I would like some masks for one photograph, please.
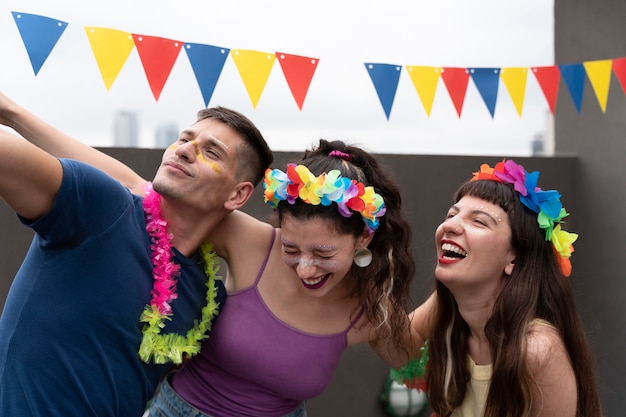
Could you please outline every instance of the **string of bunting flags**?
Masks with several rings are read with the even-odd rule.
[[[294,99],[301,112],[320,59],[295,54],[238,49],[189,42],[101,27],[84,27],[85,32],[107,91],[111,88],[133,50],[137,51],[154,99],[158,100],[181,50],[185,50],[205,104],[208,106],[227,59],[232,59],[238,71],[252,104],[256,108],[274,65],[277,60]],[[504,85],[521,119],[529,71],[533,74],[544,96],[551,113],[555,111],[560,83],[562,79],[578,113],[580,113],[586,80],[588,79],[601,109],[605,113],[612,75],[616,76],[622,90],[626,95],[626,57],[588,61],[580,63],[527,67],[445,67],[375,63],[364,64],[386,116],[389,119],[402,72],[406,71],[429,118],[437,90],[443,84],[460,119],[470,79],[478,91],[492,118],[495,114],[500,82]],[[12,13],[36,76],[68,26],[67,22],[44,16],[19,12]]]
[[[554,115],[561,77],[569,92],[578,113],[580,114],[586,78],[590,81],[601,110],[605,113],[612,73],[614,73],[624,93],[626,94],[626,57],[612,59],[588,61],[577,63],[547,66],[522,67],[482,68],[438,67],[428,66],[405,66],[426,113],[429,117],[437,89],[441,79],[460,119],[470,78],[472,80],[492,117],[494,117],[499,85],[501,80],[509,94],[519,116],[521,117],[525,95],[528,72],[532,72],[542,91],[550,110]],[[368,71],[386,115],[389,118],[403,66],[399,65],[375,63],[365,63]]]
[[[180,54],[181,48],[185,50],[195,76],[206,106],[208,105],[221,74],[226,60],[229,56],[233,59],[254,108],[256,108],[274,64],[278,60],[290,90],[301,111],[319,59],[278,52],[272,53],[250,50],[236,50],[224,47],[188,42],[100,27],[85,27],[85,32],[107,91],[111,88],[133,49],[137,51],[153,96],[157,102],[163,88]],[[26,13],[12,12],[36,76],[67,27],[69,23],[48,17]]]

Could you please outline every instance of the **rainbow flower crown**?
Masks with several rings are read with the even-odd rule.
[[[328,206],[333,203],[337,204],[340,214],[348,218],[355,212],[360,213],[370,233],[379,227],[379,218],[384,215],[386,210],[383,198],[375,192],[373,186],[367,186],[350,178],[342,177],[339,170],[332,170],[317,177],[311,173],[307,167],[303,165],[289,164],[286,173],[278,169],[267,169],[265,173],[264,186],[264,201],[273,208],[277,208],[279,201],[286,201],[292,205],[297,198],[308,204]]]
[[[558,259],[561,270],[564,276],[571,276],[571,263],[569,258],[574,250],[573,244],[579,236],[574,233],[570,233],[561,229],[562,219],[569,215],[563,207],[560,201],[561,195],[555,190],[542,190],[537,186],[539,171],[529,173],[520,165],[511,160],[503,160],[492,168],[487,164],[483,164],[478,172],[474,172],[471,181],[482,180],[489,180],[511,184],[520,195],[521,202],[532,211],[538,214],[537,219],[540,228],[545,231],[545,241],[551,241],[556,253],[559,255]]]

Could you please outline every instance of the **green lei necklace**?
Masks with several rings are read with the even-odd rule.
[[[140,358],[147,363],[151,360],[157,364],[164,364],[170,362],[177,364],[182,363],[185,356],[193,356],[200,351],[201,341],[209,337],[213,318],[218,314],[219,306],[215,300],[217,295],[215,280],[219,267],[215,261],[216,256],[212,249],[212,245],[207,243],[201,246],[200,251],[205,264],[204,271],[207,277],[206,305],[202,308],[200,323],[196,320],[193,327],[184,335],[173,333],[161,334],[161,330],[165,327],[164,320],[170,320],[173,313],[170,305],[171,301],[177,298],[176,289],[176,277],[180,272],[180,266],[172,261],[171,239],[172,235],[167,233],[167,222],[161,217],[160,196],[152,190],[151,182],[144,186],[145,197],[143,203],[143,207],[146,214],[146,230],[153,240],[151,245],[154,283],[150,305],[146,306],[141,315],[140,322],[147,323],[142,330],[143,335],[139,351]]]

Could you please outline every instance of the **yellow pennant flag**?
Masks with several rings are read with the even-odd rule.
[[[106,88],[108,91],[119,74],[135,44],[131,33],[121,31],[113,29],[94,27],[85,27],[85,30]]]
[[[274,63],[276,59],[276,54],[249,50],[231,50],[230,53],[241,77],[252,103],[255,109],[268,79]]]
[[[520,117],[522,116],[522,110],[525,96],[528,68],[512,67],[501,68],[500,78],[503,82]]]
[[[438,84],[442,71],[440,67],[422,66],[406,66],[407,70],[428,117],[430,117],[430,115]]]
[[[612,66],[612,60],[598,60],[596,61],[591,61],[583,62],[586,72],[596,96],[598,102],[604,114],[605,113],[610,85]]]

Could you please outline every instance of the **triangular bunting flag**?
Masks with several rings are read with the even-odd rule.
[[[494,117],[496,103],[500,76],[500,68],[467,68],[482,98],[490,113],[492,118]]]
[[[466,94],[470,75],[466,68],[448,67],[444,67],[441,75],[449,95],[453,103],[459,118],[461,117],[464,101]]]
[[[622,57],[620,58],[616,58],[612,60],[612,69],[615,74],[622,89],[626,95],[626,57]]]
[[[231,50],[230,54],[233,59],[254,108],[255,109],[262,94],[276,58],[275,54],[271,53],[249,50]]]
[[[437,67],[423,66],[407,66],[406,68],[413,83],[415,89],[426,112],[428,117],[430,116],[439,80],[441,75],[441,68]]]
[[[15,21],[27,51],[35,76],[36,76],[47,59],[49,55],[63,33],[68,23],[59,20],[37,15],[18,12],[12,12]]]
[[[522,116],[522,110],[525,96],[528,68],[511,67],[501,68],[500,78],[503,82],[520,117]]]
[[[606,107],[610,85],[612,64],[612,60],[597,60],[595,61],[588,61],[583,63],[585,70],[600,106],[603,113],[606,111]]]
[[[168,78],[182,46],[183,42],[178,41],[165,38],[133,34],[134,41],[146,75],[149,84],[156,102],[157,101]]]
[[[584,65],[581,63],[576,63],[574,64],[567,64],[559,65],[561,76],[565,83],[578,113],[580,114],[584,89],[586,75]]]
[[[302,110],[303,104],[307,94],[310,83],[320,59],[308,57],[293,55],[280,52],[275,52],[286,80],[293,96],[300,110]]]
[[[185,43],[184,47],[196,78],[198,84],[202,94],[205,105],[207,108],[224,66],[225,62],[229,55],[230,49],[226,48],[209,45],[193,43]]]
[[[399,81],[402,66],[390,64],[370,63],[365,63],[365,66],[373,83],[381,104],[385,112],[387,119],[389,119]]]
[[[89,41],[107,91],[109,90],[116,79],[135,45],[133,38],[131,33],[113,29],[94,27],[85,27],[85,31]]]
[[[549,106],[551,113],[554,114],[555,109],[558,96],[559,85],[561,76],[559,68],[556,66],[544,66],[540,67],[531,67],[531,70],[535,76],[540,87]]]

